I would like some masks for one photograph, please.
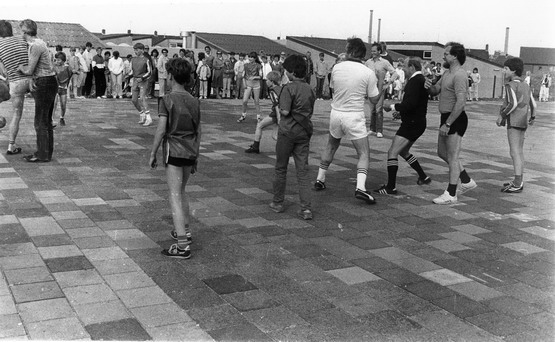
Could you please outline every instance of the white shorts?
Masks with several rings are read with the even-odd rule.
[[[349,140],[356,140],[368,137],[368,132],[366,126],[366,120],[364,112],[343,112],[332,109],[330,115],[330,125],[329,129],[331,136],[337,139],[345,138]]]

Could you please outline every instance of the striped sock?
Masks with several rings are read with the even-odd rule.
[[[321,162],[319,167],[317,179],[318,180],[325,183],[326,173],[329,167],[330,163]]]
[[[362,190],[366,191],[365,182],[366,184],[367,173],[368,173],[367,169],[362,168],[358,168],[357,171],[357,183],[356,188]]]
[[[411,154],[410,154],[405,158],[404,158],[411,167],[417,172],[420,179],[425,179],[427,176],[425,172],[424,172],[417,159]]]
[[[396,177],[398,169],[398,160],[397,158],[387,159],[387,161],[388,182],[386,187],[389,189],[395,189],[396,185]]]

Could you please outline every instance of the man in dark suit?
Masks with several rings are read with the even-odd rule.
[[[400,112],[401,120],[401,125],[394,138],[388,152],[387,168],[388,176],[388,183],[375,191],[376,193],[393,195],[397,193],[396,186],[396,177],[398,169],[398,155],[401,155],[418,174],[417,185],[428,184],[432,181],[425,173],[417,160],[409,151],[414,142],[423,134],[426,129],[426,118],[428,98],[428,91],[424,88],[425,78],[421,73],[422,65],[420,58],[416,57],[408,57],[403,64],[403,70],[408,80],[404,89],[405,93],[401,103],[393,104],[384,104],[384,110],[388,111],[392,110]]]

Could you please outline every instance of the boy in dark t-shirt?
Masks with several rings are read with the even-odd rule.
[[[310,139],[312,135],[313,127],[311,120],[315,99],[315,93],[304,80],[307,72],[307,65],[302,56],[292,54],[282,63],[291,82],[283,87],[279,100],[280,117],[278,136],[276,144],[276,156],[275,175],[273,185],[274,197],[270,207],[275,212],[283,212],[285,209],[283,205],[286,186],[286,180],[289,157],[293,156],[297,173],[297,178],[299,186],[299,193],[301,208],[297,213],[304,220],[312,220],[310,184],[308,176],[308,160]]]

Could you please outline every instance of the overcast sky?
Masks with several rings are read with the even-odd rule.
[[[152,33],[156,30],[158,34],[179,35],[180,31],[189,31],[262,35],[275,40],[279,35],[284,39],[287,35],[322,37],[345,39],[353,35],[368,40],[370,10],[373,10],[373,40],[377,39],[379,18],[381,18],[381,30],[380,39],[384,41],[430,41],[442,43],[449,41],[459,41],[468,48],[483,49],[488,43],[491,52],[504,49],[505,27],[510,27],[508,54],[518,56],[521,46],[555,48],[555,24],[552,18],[555,11],[555,0],[466,0],[456,1],[426,0],[369,1],[351,0],[227,0],[223,1],[207,0],[28,0],[3,0],[0,9],[0,18],[18,20],[29,18],[38,21],[80,23],[91,32],[122,33],[130,29],[135,33]]]

